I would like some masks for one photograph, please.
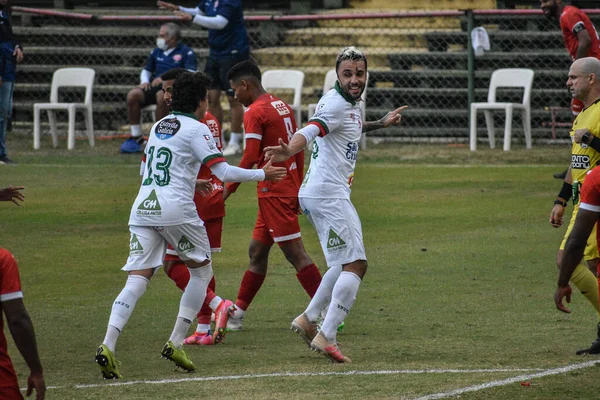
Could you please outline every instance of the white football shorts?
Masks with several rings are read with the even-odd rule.
[[[346,199],[317,198],[310,198],[300,197],[299,200],[301,209],[317,232],[328,267],[343,265],[359,260],[367,260],[363,240],[361,223],[356,210],[350,200]]]
[[[206,230],[201,221],[191,223],[172,226],[157,227],[145,226],[130,226],[130,252],[126,265],[121,269],[127,271],[148,269],[162,266],[168,242],[175,249],[178,255],[183,261],[190,260],[201,262],[211,258],[211,252]]]

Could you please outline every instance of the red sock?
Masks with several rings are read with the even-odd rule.
[[[186,265],[182,262],[177,262],[172,265],[167,274],[175,283],[177,287],[184,291],[190,279],[189,271]]]
[[[208,285],[206,297],[201,309],[197,315],[198,324],[211,324],[211,318],[212,310],[209,306],[210,302],[216,297],[215,291],[216,285],[214,275]]]
[[[255,296],[261,287],[265,279],[266,275],[260,275],[249,270],[247,270],[244,275],[242,281],[240,285],[236,302],[236,306],[245,311],[249,306]]]
[[[314,263],[306,266],[297,273],[296,276],[301,285],[312,299],[317,290],[320,284],[322,277],[320,271]]]

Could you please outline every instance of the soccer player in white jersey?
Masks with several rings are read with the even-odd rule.
[[[280,180],[286,173],[286,168],[274,167],[269,162],[263,169],[251,170],[230,166],[219,151],[207,126],[199,122],[208,107],[207,91],[211,81],[205,74],[189,72],[179,77],[172,86],[172,113],[156,123],[153,127],[145,150],[146,160],[142,183],[130,213],[130,252],[126,265],[122,268],[129,273],[125,286],[113,304],[105,338],[101,346],[97,349],[96,360],[105,379],[122,378],[114,355],[117,339],[131,315],[137,301],[143,294],[156,269],[162,265],[167,243],[173,247],[189,269],[190,279],[181,298],[180,306],[174,329],[161,354],[184,370],[194,371],[195,367],[182,348],[185,336],[191,323],[202,305],[212,273],[210,247],[205,228],[196,210],[193,199],[197,175],[202,164],[207,165],[220,180],[232,182],[272,180]]]
[[[351,188],[360,140],[362,132],[399,124],[404,106],[390,112],[378,121],[364,122],[359,101],[366,84],[367,72],[367,57],[354,47],[347,47],[339,54],[336,61],[337,81],[334,88],[323,96],[317,106],[316,112],[305,127],[296,132],[288,145],[280,139],[279,146],[265,147],[265,156],[273,162],[281,162],[302,150],[310,141],[315,140],[310,166],[299,191],[300,207],[316,230],[329,268],[324,276],[318,289],[305,311],[292,322],[291,328],[296,331],[311,348],[323,354],[334,362],[347,363],[352,361],[341,353],[336,340],[337,328],[347,315],[353,304],[361,282],[367,270],[367,263],[360,220],[350,198]],[[328,309],[320,330],[317,334],[317,323],[322,311]]]

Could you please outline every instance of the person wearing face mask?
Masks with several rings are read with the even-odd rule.
[[[23,60],[23,51],[21,46],[12,33],[11,14],[11,9],[7,0],[0,0],[0,164],[14,164],[14,162],[8,158],[5,142],[7,124],[12,114],[12,103],[13,91],[16,74],[16,64]]]
[[[164,100],[160,76],[164,73],[174,68],[183,68],[195,73],[197,69],[197,60],[196,55],[192,49],[181,42],[182,35],[180,27],[174,23],[166,23],[160,27],[159,35],[156,41],[156,48],[150,53],[145,66],[140,75],[140,85],[130,90],[127,96],[128,117],[132,135],[121,146],[121,153],[141,153],[144,142],[141,125],[141,112],[142,108],[149,105],[156,104],[156,121],[160,120],[168,114],[168,107]]]

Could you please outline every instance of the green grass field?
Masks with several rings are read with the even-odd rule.
[[[124,381],[103,381],[94,360],[95,349],[103,339],[112,301],[121,289],[127,276],[120,270],[128,254],[128,212],[139,187],[139,157],[118,155],[119,142],[100,142],[93,151],[85,142],[78,142],[76,151],[53,150],[45,140],[41,152],[32,152],[30,140],[16,139],[7,143],[18,166],[0,166],[0,186],[26,185],[26,203],[21,207],[0,203],[0,245],[11,250],[19,261],[26,304],[34,321],[50,399],[195,399],[209,396],[236,399],[438,399],[459,395],[463,399],[598,399],[598,357],[575,356],[575,351],[595,340],[597,316],[581,295],[574,296],[571,316],[556,311],[552,300],[557,274],[554,258],[565,228],[552,229],[547,220],[560,183],[551,177],[570,160],[567,146],[537,147],[528,152],[517,146],[509,153],[485,148],[473,155],[464,147],[401,145],[374,146],[360,154],[352,197],[362,221],[370,267],[344,329],[338,338],[353,364],[335,365],[310,350],[289,329],[290,321],[305,308],[308,300],[278,248],[273,251],[268,278],[248,312],[242,332],[229,333],[223,345],[187,349],[199,369],[194,375],[174,371],[171,363],[160,358],[160,351],[173,327],[181,293],[161,270],[153,279],[121,337],[117,349]],[[218,292],[223,297],[234,299],[247,262],[247,250],[256,212],[255,185],[246,184],[228,201],[222,252],[213,258]],[[325,263],[312,228],[301,216],[305,246],[323,272]],[[10,352],[23,385],[29,371],[11,342]]]

